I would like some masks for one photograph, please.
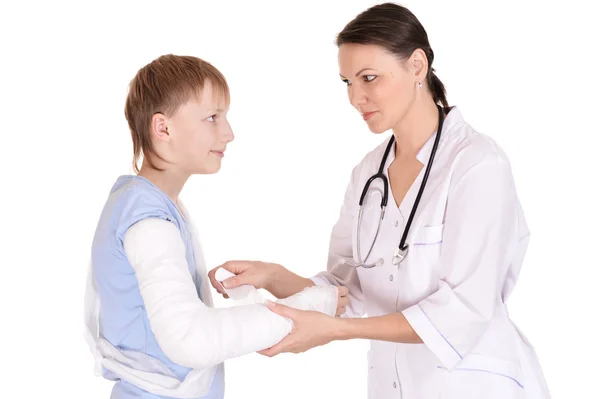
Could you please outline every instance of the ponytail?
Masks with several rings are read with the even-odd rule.
[[[444,85],[441,81],[435,74],[433,67],[428,75],[428,86],[433,98],[434,102],[441,105],[446,109],[450,108],[449,107],[448,102],[446,96],[446,90]]]

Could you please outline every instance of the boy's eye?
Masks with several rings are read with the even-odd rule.
[[[214,122],[216,118],[217,115],[215,114],[213,115],[211,115],[208,119],[207,117],[207,121],[212,122]]]

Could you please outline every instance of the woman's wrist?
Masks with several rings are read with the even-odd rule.
[[[312,280],[299,276],[285,268],[284,266],[274,263],[268,263],[267,266],[268,267],[270,276],[267,283],[264,288],[277,298],[281,299],[295,294],[301,291],[305,288],[315,285]]]
[[[331,321],[330,338],[336,341],[348,340],[353,338],[354,330],[354,326],[351,318],[333,317]]]
[[[265,265],[269,271],[269,278],[266,280],[268,281],[264,288],[268,291],[272,293],[272,290],[276,283],[281,277],[281,274],[288,270],[281,265],[276,263],[265,262]]]

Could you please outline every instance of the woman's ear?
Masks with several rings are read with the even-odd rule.
[[[427,76],[428,67],[429,67],[427,59],[425,52],[421,49],[416,49],[411,56],[408,61],[409,65],[408,65],[414,77],[416,82],[420,81],[424,81]]]

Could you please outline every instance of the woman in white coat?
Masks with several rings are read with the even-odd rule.
[[[444,86],[432,69],[434,57],[425,29],[408,9],[394,4],[382,4],[368,9],[349,23],[337,37],[341,80],[347,84],[349,99],[373,133],[394,132],[354,167],[339,218],[332,231],[327,270],[311,278],[303,278],[274,263],[231,261],[221,266],[238,275],[225,282],[225,288],[248,284],[267,289],[278,298],[289,296],[311,285],[340,285],[349,287],[348,303],[342,319],[274,304],[271,309],[295,321],[294,332],[262,354],[272,356],[282,352],[298,353],[333,340],[370,339],[369,364],[369,398],[545,398],[550,397],[534,349],[511,321],[505,304],[516,283],[528,243],[529,232],[514,186],[510,164],[504,152],[492,139],[475,131],[463,118],[458,108],[447,105]],[[213,286],[224,293],[213,277]]]

